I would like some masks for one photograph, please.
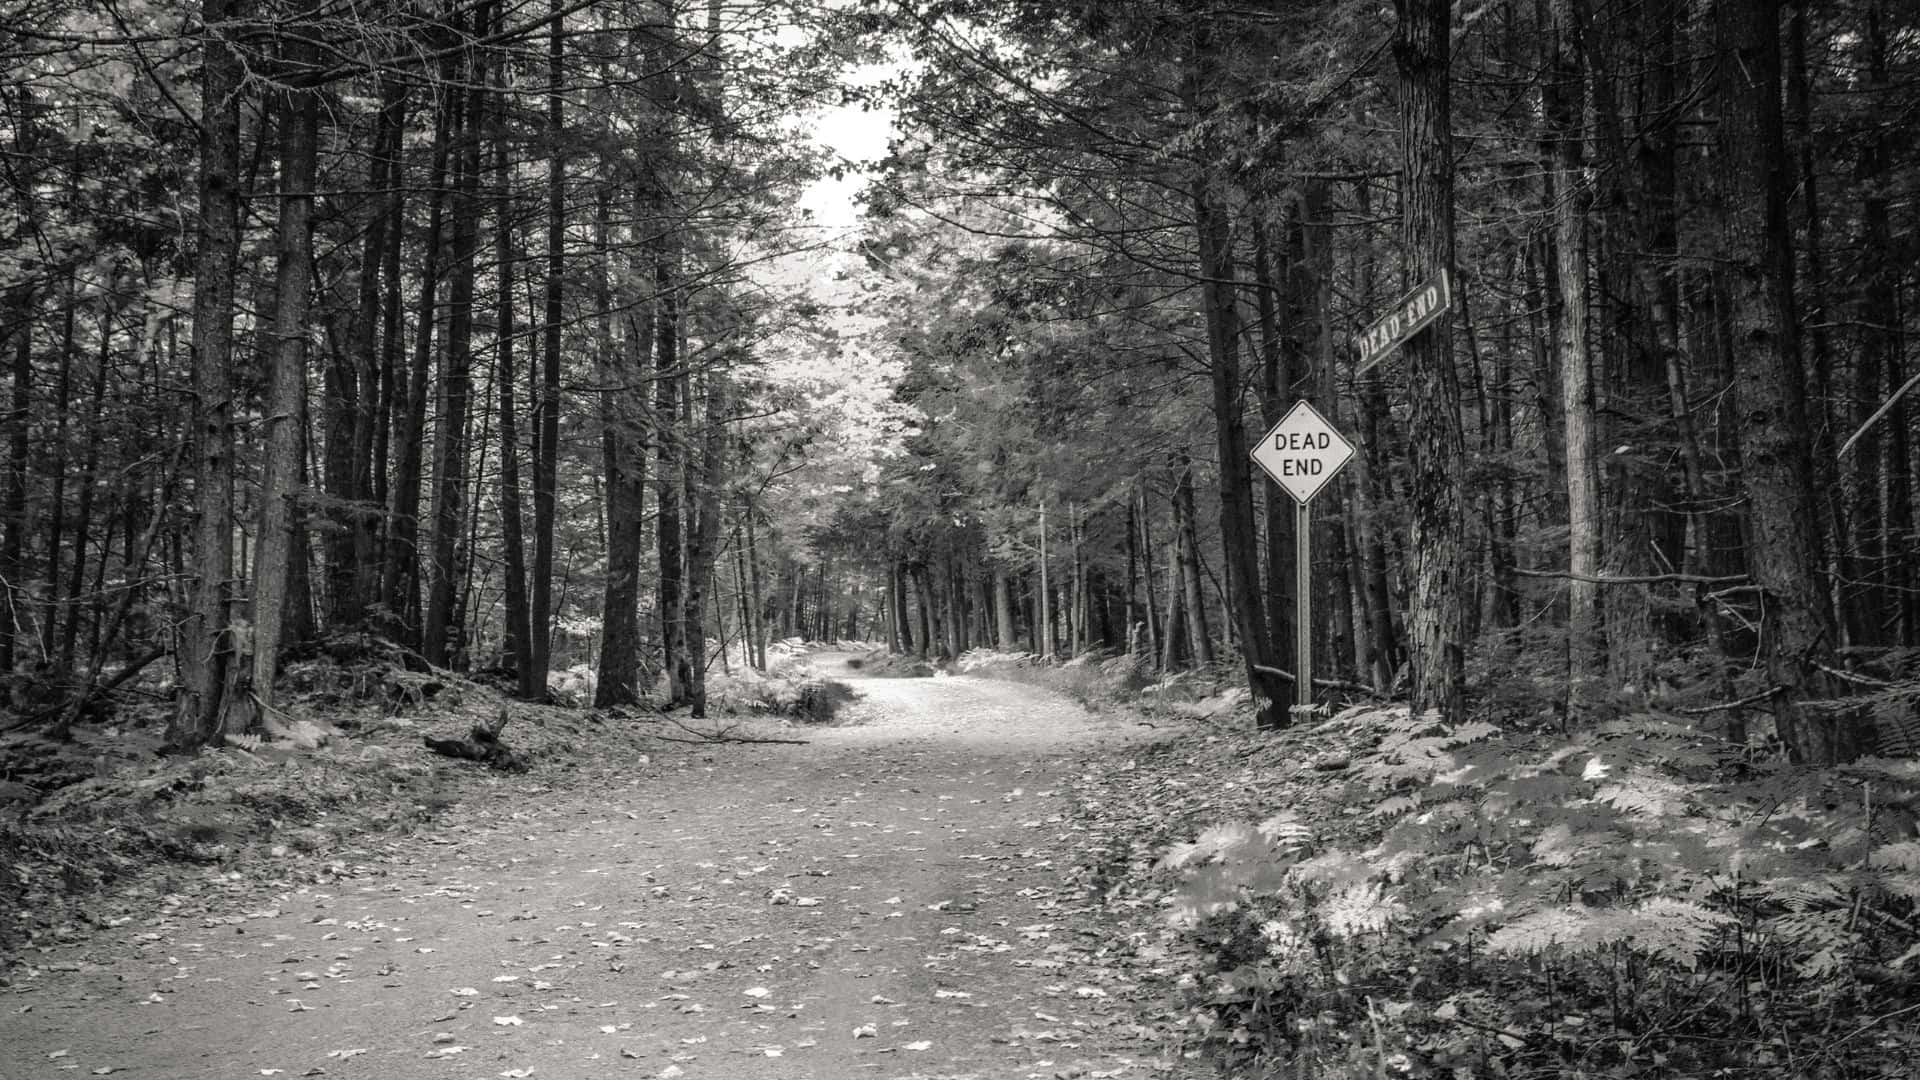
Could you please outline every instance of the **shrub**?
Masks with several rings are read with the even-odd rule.
[[[807,724],[826,724],[834,722],[843,706],[859,697],[853,687],[841,681],[816,677],[803,665],[794,665],[766,674],[750,668],[738,669],[730,674],[709,676],[709,705],[717,710],[735,714],[753,713],[783,716]]]

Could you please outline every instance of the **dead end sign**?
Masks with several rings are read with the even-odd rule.
[[[1354,456],[1355,449],[1308,401],[1302,400],[1294,405],[1251,451],[1251,458],[1301,504],[1309,503]]]

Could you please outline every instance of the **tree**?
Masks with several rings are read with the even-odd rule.
[[[241,0],[204,0],[201,10],[202,61],[197,242],[192,340],[195,494],[198,510],[195,552],[198,573],[193,586],[193,603],[181,630],[178,659],[185,693],[168,735],[169,746],[188,750],[212,742],[221,732],[237,661],[230,611],[232,583],[233,449],[231,368],[234,283],[239,245],[242,58],[226,34],[246,11]]]
[[[1464,714],[1466,549],[1463,491],[1465,456],[1460,410],[1461,393],[1448,332],[1449,320],[1444,318],[1404,346],[1409,384],[1410,478],[1408,542],[1412,555],[1408,642],[1413,666],[1413,704],[1416,712],[1435,711],[1453,721]],[[1447,0],[1397,0],[1400,20],[1394,43],[1400,101],[1403,193],[1402,200],[1403,270],[1409,284],[1452,270],[1454,259],[1454,199],[1451,103],[1451,6]]]
[[[1815,515],[1810,437],[1802,418],[1808,407],[1798,345],[1790,226],[1787,221],[1787,178],[1781,172],[1786,156],[1780,96],[1779,0],[1745,0],[1716,7],[1715,28],[1719,60],[1720,152],[1724,156],[1722,218],[1724,272],[1732,338],[1746,361],[1737,393],[1743,476],[1750,506],[1747,546],[1754,577],[1762,589],[1768,613],[1761,637],[1779,734],[1796,760],[1826,764],[1853,758],[1866,750],[1869,733],[1858,725],[1854,710],[1832,704],[1833,630],[1817,578],[1820,535]]]

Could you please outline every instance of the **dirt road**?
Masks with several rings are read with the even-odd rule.
[[[1099,1077],[1165,1075],[1166,1049],[1141,1022],[1154,1004],[1132,988],[1140,960],[1126,954],[1064,872],[1080,842],[1059,790],[1076,750],[1141,732],[1026,686],[962,678],[867,680],[845,670],[842,656],[815,660],[858,686],[849,726],[802,731],[808,746],[699,746],[644,767],[608,760],[551,788],[512,780],[452,811],[427,832],[388,843],[337,880],[312,887],[230,880],[211,908],[166,907],[35,961],[39,970],[0,997],[0,1078],[107,1075],[162,1078],[328,1077],[332,1080],[593,1080],[599,1078]]]

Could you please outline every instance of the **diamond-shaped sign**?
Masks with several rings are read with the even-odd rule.
[[[1353,456],[1356,450],[1326,419],[1305,400],[1301,400],[1252,448],[1250,457],[1297,501],[1303,504],[1310,502]]]

